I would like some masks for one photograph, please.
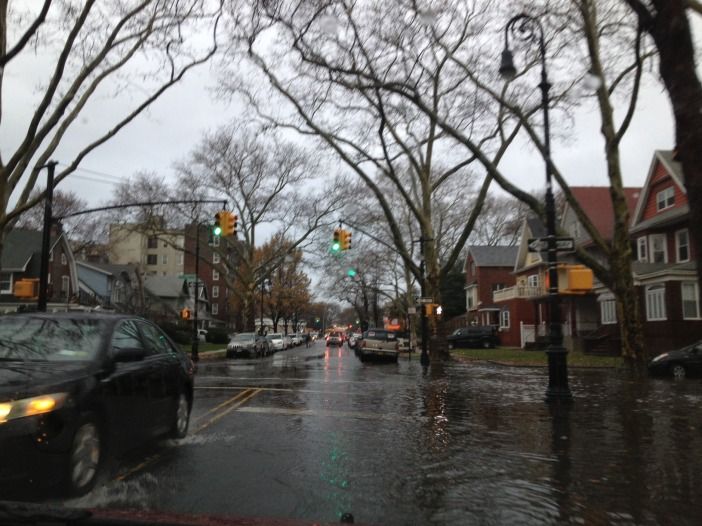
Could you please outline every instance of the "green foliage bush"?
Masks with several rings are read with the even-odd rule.
[[[223,329],[209,328],[206,337],[206,341],[210,343],[219,344],[225,344],[229,343],[229,336],[226,330]]]

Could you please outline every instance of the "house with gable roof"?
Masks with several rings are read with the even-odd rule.
[[[702,322],[696,266],[698,251],[690,235],[689,205],[681,165],[676,159],[674,151],[656,150],[653,156],[646,181],[641,191],[632,216],[630,234],[635,252],[636,260],[633,264],[634,281],[637,288],[647,352],[652,355],[686,345],[702,338]],[[614,348],[618,346],[618,330],[615,297],[603,285],[597,289],[600,308],[600,327],[598,331],[603,342]]]
[[[23,228],[14,228],[5,235],[2,254],[0,261],[0,311],[7,312],[17,311],[21,304],[34,304],[34,301],[18,298],[14,295],[15,284],[21,279],[38,279],[40,270],[42,232]],[[50,309],[65,308],[69,305],[78,305],[78,282],[75,259],[66,236],[62,231],[53,235],[50,243],[48,283],[48,300]]]
[[[467,321],[472,324],[498,327],[505,324],[509,325],[509,320],[500,320],[500,307],[493,303],[493,292],[512,286],[515,282],[515,278],[512,272],[517,251],[517,246],[483,246],[473,245],[468,248],[464,269],[466,280],[465,290],[466,296]]]

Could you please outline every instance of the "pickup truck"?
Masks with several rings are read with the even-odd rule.
[[[379,359],[397,362],[399,354],[399,343],[394,332],[382,329],[370,329],[363,334],[362,340],[357,345],[357,354],[361,361],[367,361],[373,359]]]

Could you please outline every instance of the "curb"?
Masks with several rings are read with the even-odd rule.
[[[535,364],[522,364],[474,358],[455,356],[451,355],[452,360],[467,363],[479,363],[496,365],[504,367],[533,368],[548,368],[548,364],[539,365]],[[606,370],[616,370],[620,368],[617,366],[596,366],[576,365],[568,364],[568,368],[579,369]]]

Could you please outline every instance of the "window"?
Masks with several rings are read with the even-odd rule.
[[[539,287],[539,276],[538,274],[534,274],[527,277],[527,283],[529,287]]]
[[[218,305],[217,303],[213,303],[211,306],[211,314],[213,315],[217,315],[218,313]]]
[[[144,349],[139,333],[135,324],[131,321],[124,321],[116,330],[112,339],[112,347],[113,351],[124,349]]]
[[[216,252],[213,252],[213,264],[217,264],[221,262],[220,254]]]
[[[612,299],[605,299],[600,302],[601,316],[601,324],[613,324],[617,323],[616,308],[616,300]]]
[[[665,297],[665,285],[661,284],[662,285],[654,285],[646,287],[646,316],[648,321],[655,321],[666,320]]]
[[[500,328],[503,329],[509,329],[510,325],[510,313],[508,310],[504,310],[500,312]]]
[[[51,284],[51,273],[50,271],[47,275],[47,284]]]
[[[12,294],[12,273],[0,273],[0,293],[8,294]]]
[[[700,319],[699,302],[699,295],[698,284],[694,282],[682,282],[681,287],[682,303],[683,319]]]
[[[219,279],[219,272],[215,269],[213,269],[212,272],[212,280],[214,281],[218,281]]]
[[[156,249],[158,246],[158,238],[155,236],[151,236],[147,238],[147,248],[152,249]]]
[[[168,258],[167,254],[163,254],[162,257],[162,264],[166,265],[168,262]]]
[[[158,263],[158,256],[155,254],[148,254],[147,257],[147,262],[146,260],[147,265],[157,265]]]
[[[212,288],[212,298],[218,298],[219,296],[219,286],[215,285]]]
[[[177,265],[183,265],[184,261],[184,255],[181,253],[177,255]]]
[[[144,337],[148,354],[166,354],[172,352],[172,350],[165,337],[157,328],[147,323],[142,322],[138,322],[138,325]]]
[[[61,253],[61,265],[67,265],[67,259],[65,253]]]
[[[637,238],[638,256],[638,261],[643,262],[648,262],[647,251],[647,240],[645,236]]]
[[[685,262],[689,261],[690,257],[689,250],[689,234],[687,229],[676,231],[676,248],[677,262]]]
[[[70,280],[69,276],[63,275],[65,276],[62,276],[61,288],[61,292],[65,294],[69,293],[70,284]]]
[[[666,236],[665,234],[656,234],[649,236],[650,242],[650,262],[655,263],[667,263],[668,261],[667,253]]]
[[[503,283],[496,283],[492,285],[492,292],[498,291],[504,289],[505,287]]]
[[[660,211],[668,208],[674,206],[674,188],[671,186],[657,193],[656,198],[657,206],[657,210]]]

